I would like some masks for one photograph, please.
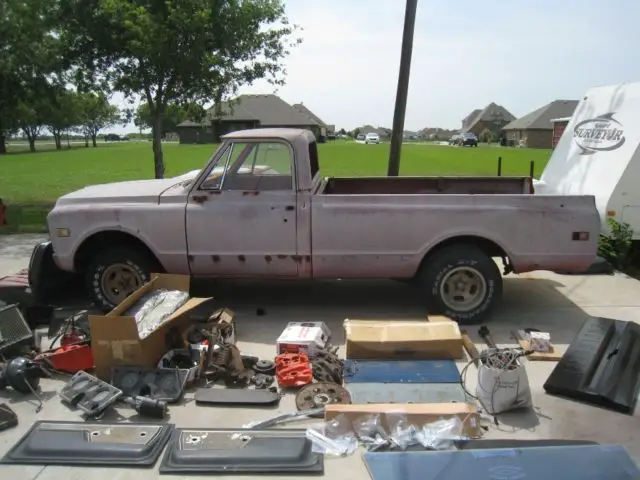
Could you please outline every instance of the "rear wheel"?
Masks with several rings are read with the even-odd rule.
[[[451,245],[436,252],[426,262],[419,273],[418,281],[425,294],[427,304],[432,312],[446,315],[461,324],[469,324],[478,323],[485,319],[499,300],[502,293],[502,276],[495,262],[479,248],[473,245]]]
[[[148,253],[136,248],[123,246],[109,248],[98,253],[91,261],[85,273],[86,287],[91,298],[99,307],[106,311],[111,310],[139,288],[150,280],[151,272],[160,272],[160,267],[157,261]]]

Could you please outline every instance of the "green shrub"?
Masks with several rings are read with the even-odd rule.
[[[628,223],[622,223],[612,219],[607,220],[611,232],[607,235],[601,235],[598,247],[598,255],[608,261],[616,268],[621,269],[628,267],[631,261],[632,245],[633,231]]]

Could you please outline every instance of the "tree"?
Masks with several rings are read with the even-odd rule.
[[[121,122],[125,123],[120,115],[119,109],[115,106],[110,104],[108,98],[102,93],[97,94],[92,92],[80,94],[78,98],[79,124],[85,137],[85,146],[88,146],[88,139],[91,139],[93,147],[97,147],[97,136],[99,131],[112,126]]]
[[[167,133],[176,132],[176,126],[180,123],[187,119],[198,120],[202,119],[205,115],[205,111],[202,106],[196,103],[191,103],[184,105],[172,103],[167,105],[164,116],[162,120],[161,135],[163,139]],[[134,119],[134,124],[140,128],[152,128],[154,122],[149,103],[145,102],[138,106]]]
[[[46,106],[46,110],[44,123],[53,136],[56,147],[59,151],[62,147],[62,134],[81,123],[81,113],[80,109],[81,105],[77,94],[62,87],[57,87],[54,91],[53,96]]]
[[[49,14],[51,10],[51,2],[47,0],[1,0],[0,6],[0,154],[6,153],[6,139],[9,132],[26,127],[33,141],[29,140],[31,149],[35,150],[33,134],[37,134],[40,128],[38,117],[42,110],[39,96],[49,86],[62,81],[59,42],[59,37],[53,33],[51,18]]]
[[[62,38],[68,47],[67,61],[76,64],[77,79],[94,81],[97,77],[129,98],[142,98],[148,103],[152,130],[155,178],[163,178],[165,170],[161,139],[164,121],[169,104],[203,103],[219,96],[220,92],[235,93],[239,86],[263,77],[277,85],[283,84],[281,60],[288,54],[288,40],[295,29],[288,22],[282,0],[163,0],[59,0],[58,20],[63,27]]]
[[[341,128],[338,132],[339,135],[346,135],[347,133],[345,129],[343,128]]]

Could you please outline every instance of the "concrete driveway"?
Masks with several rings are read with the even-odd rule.
[[[275,354],[275,340],[288,321],[324,320],[333,331],[333,343],[342,345],[344,339],[342,321],[346,318],[422,319],[426,314],[412,290],[395,282],[320,282],[312,284],[288,284],[245,282],[232,282],[206,287],[223,304],[235,310],[240,349],[245,354],[271,359]],[[619,274],[612,276],[563,276],[541,272],[519,276],[508,276],[505,280],[503,305],[487,325],[498,343],[511,345],[510,330],[529,327],[550,331],[555,345],[566,348],[582,324],[591,315],[640,322],[640,282]],[[546,395],[541,387],[556,363],[550,362],[527,362],[527,368],[536,413],[502,415],[498,426],[492,425],[485,438],[506,438],[535,439],[539,438],[588,439],[603,443],[623,444],[640,464],[640,413],[629,416]],[[169,421],[180,427],[236,427],[296,409],[291,395],[283,398],[278,408],[231,409],[195,406],[192,393],[187,393],[185,403],[171,408]],[[62,381],[48,380],[42,383],[44,409],[36,415],[34,399],[16,394],[9,390],[0,391],[0,402],[7,401],[19,416],[19,427],[0,433],[0,455],[10,448],[36,419],[57,420],[79,420],[78,415],[61,404],[56,394],[62,385]],[[0,466],[0,478],[51,480],[96,480],[100,479],[139,480],[157,478],[157,470],[92,469],[88,468]],[[30,236],[0,237],[0,276],[27,266],[32,245],[40,237]],[[325,463],[326,478],[369,479],[359,453],[344,459],[327,459]],[[119,407],[108,419],[138,420],[133,411]],[[474,373],[470,368],[468,389],[474,389]],[[478,336],[473,339],[482,348]],[[470,328],[470,333],[475,334],[477,328]]]

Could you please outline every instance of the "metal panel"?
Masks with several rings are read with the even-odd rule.
[[[9,464],[64,465],[132,466],[137,467],[152,466],[160,455],[173,429],[173,425],[148,423],[142,424],[111,424],[107,423],[38,421],[31,428],[5,456],[0,463]]]
[[[33,338],[33,334],[29,326],[25,320],[17,305],[11,305],[0,308],[0,352],[4,351],[25,341]]]
[[[351,395],[352,404],[383,403],[432,403],[465,402],[467,398],[461,385],[450,383],[442,383],[420,384],[416,383],[408,384],[360,383],[352,383],[347,385],[347,389]]]
[[[640,471],[624,448],[616,445],[597,445],[591,446],[536,447],[519,449],[467,450],[460,451],[398,452],[364,453],[363,458],[372,480],[459,480],[471,477],[475,480],[514,480],[542,478],[569,480],[637,480],[640,476]]]
[[[322,474],[324,470],[324,459],[322,454],[313,452],[311,443],[305,436],[305,430],[291,429],[280,429],[264,430],[242,429],[229,430],[223,429],[176,429],[170,441],[160,467],[160,474],[215,473],[233,474],[246,473],[274,474],[313,473]]]
[[[633,414],[640,389],[640,324],[605,318],[593,318],[587,321],[545,383],[544,388],[546,392],[563,396],[608,408],[624,413]]]
[[[460,373],[454,360],[395,361],[361,360],[348,360],[344,361],[345,383],[460,383]]]

